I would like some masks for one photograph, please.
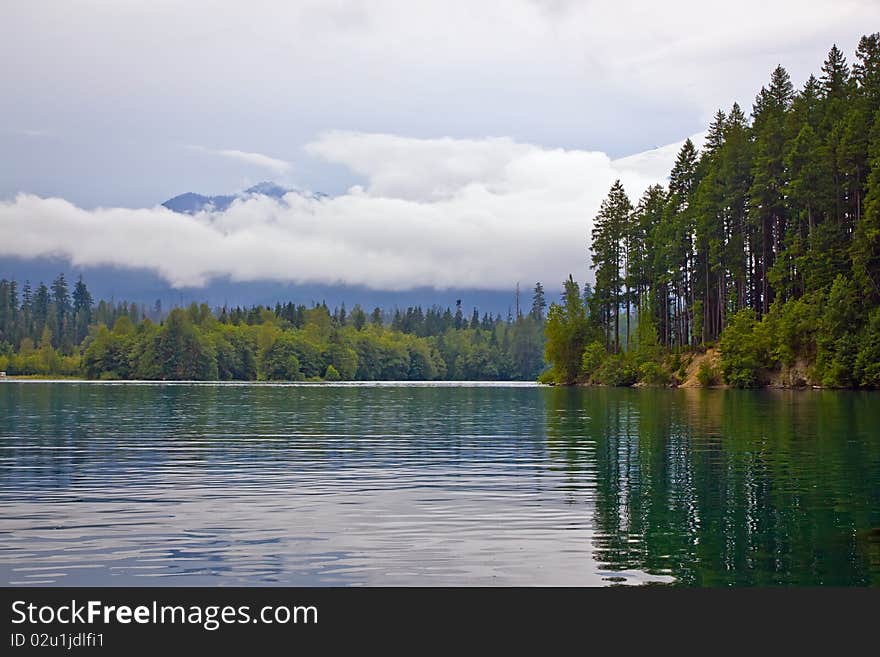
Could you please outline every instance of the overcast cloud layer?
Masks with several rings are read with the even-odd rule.
[[[317,199],[292,192],[280,203],[265,197],[238,201],[224,213],[176,214],[164,208],[83,210],[65,200],[21,194],[12,202],[0,203],[0,222],[6,239],[0,241],[0,255],[31,257],[63,256],[77,266],[112,265],[153,269],[174,286],[202,286],[214,276],[229,276],[235,281],[274,280],[293,282],[360,284],[379,289],[398,290],[421,286],[497,289],[542,280],[555,289],[570,272],[584,280],[591,220],[612,182],[619,177],[635,199],[651,183],[664,182],[681,143],[613,162],[605,153],[544,148],[507,139],[412,139],[392,135],[330,132],[306,147],[311,154],[350,168],[369,181],[335,198]]]
[[[306,147],[312,155],[351,168],[369,182],[334,198],[317,199],[292,192],[280,203],[265,197],[238,201],[224,213],[176,214],[164,208],[83,210],[65,200],[23,194],[0,206],[0,256],[64,256],[76,266],[112,265],[153,269],[174,286],[202,286],[214,276],[230,276],[234,281],[275,280],[294,282],[360,284],[379,289],[398,290],[421,286],[501,289],[542,280],[555,289],[570,272],[584,281],[591,220],[613,180],[620,177],[634,200],[651,183],[664,182],[681,143],[614,161],[601,152],[541,148],[506,138],[475,140],[415,139],[383,134],[329,132]]]
[[[670,143],[705,129],[712,112],[737,100],[747,108],[775,65],[785,64],[797,85],[818,68],[833,41],[851,57],[859,36],[880,26],[880,3],[875,0],[776,0],[629,2],[562,0],[249,0],[21,0],[0,3],[0,199],[22,192],[63,197],[83,207],[107,206],[148,207],[185,191],[215,194],[243,188],[281,170],[280,182],[337,195],[360,180],[349,169],[308,157],[302,147],[318,134],[337,129],[425,138],[482,139],[504,137],[549,148],[600,150],[615,158]],[[291,166],[267,168],[267,160],[243,154],[262,155]]]

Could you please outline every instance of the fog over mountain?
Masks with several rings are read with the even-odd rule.
[[[208,196],[192,192],[187,192],[176,196],[164,202],[162,206],[176,212],[188,214],[195,214],[199,212],[224,211],[228,209],[235,200],[246,200],[252,197],[261,196],[282,200],[286,194],[292,193],[315,199],[326,198],[326,194],[306,192],[282,186],[273,182],[264,181],[235,194]]]
[[[332,132],[320,136],[306,147],[311,156],[345,166],[367,182],[334,197],[263,182],[238,193],[209,196],[190,191],[150,208],[100,208],[88,211],[62,199],[19,194],[14,200],[0,203],[0,220],[9,230],[10,238],[0,243],[1,275],[25,278],[20,260],[39,260],[44,272],[64,261],[116,298],[188,298],[216,303],[273,302],[279,299],[358,302],[453,304],[457,298],[480,298],[485,309],[505,313],[518,283],[525,292],[539,280],[552,292],[571,273],[581,280],[591,279],[583,243],[570,237],[589,234],[593,215],[611,183],[619,177],[636,198],[650,183],[663,182],[682,142],[613,161],[602,152],[542,148],[505,138],[474,140],[404,138],[396,135]],[[123,282],[133,280],[114,271],[139,270],[137,289]]]

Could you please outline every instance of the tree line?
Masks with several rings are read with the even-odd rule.
[[[26,282],[20,292],[16,280],[0,280],[0,369],[11,375],[67,375],[100,379],[203,380],[534,380],[545,367],[543,358],[545,297],[541,283],[536,284],[531,311],[508,313],[508,317],[464,311],[459,300],[453,309],[412,307],[385,312],[378,307],[368,314],[359,305],[347,311],[344,304],[331,310],[324,302],[311,307],[290,303],[265,306],[212,308],[195,304],[163,313],[160,301],[151,307],[125,302],[94,301],[82,277],[76,282],[72,295],[64,275],[59,275],[49,288],[42,282],[34,292]]]
[[[617,384],[674,381],[681,355],[719,347],[722,371],[704,373],[707,383],[718,377],[735,386],[763,385],[772,371],[794,371],[793,383],[838,387],[880,387],[880,33],[861,37],[852,67],[837,46],[832,46],[817,78],[814,74],[796,91],[786,70],[779,65],[758,93],[748,117],[738,104],[716,113],[700,151],[687,139],[677,156],[666,185],[653,185],[633,204],[619,180],[614,183],[595,218],[589,250],[596,285],[582,294],[573,278],[566,282],[563,301],[549,309],[547,357],[553,366],[544,379],[561,383],[588,381]]]

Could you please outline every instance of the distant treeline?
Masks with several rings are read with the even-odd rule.
[[[0,369],[11,375],[61,375],[105,379],[189,380],[534,380],[543,369],[543,312],[546,305],[541,284],[536,284],[531,311],[512,314],[505,319],[476,311],[466,316],[459,301],[454,309],[412,307],[385,313],[377,307],[368,314],[359,305],[349,311],[343,306],[330,310],[324,303],[309,307],[292,304],[211,309],[205,304],[163,312],[160,304],[149,307],[132,303],[95,302],[81,277],[71,292],[63,274],[49,286],[42,283],[34,291],[28,282],[20,290],[16,281],[0,280]]]
[[[689,139],[680,150],[666,186],[652,185],[634,206],[617,180],[596,216],[589,248],[596,282],[585,303],[574,280],[567,281],[564,304],[551,306],[548,321],[548,357],[553,366],[546,379],[561,383],[588,381],[627,386],[637,381],[660,383],[674,379],[673,355],[720,347],[720,371],[705,370],[704,381],[719,380],[742,387],[765,384],[771,371],[793,371],[792,382],[837,387],[880,387],[880,33],[861,37],[852,68],[836,45],[831,49],[818,77],[810,76],[798,92],[783,67],[777,67],[757,96],[749,118],[736,103],[728,112],[717,111],[700,153]]]

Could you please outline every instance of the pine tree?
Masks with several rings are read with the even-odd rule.
[[[760,313],[767,314],[775,293],[770,284],[769,271],[773,268],[776,256],[784,247],[787,220],[785,192],[786,176],[785,159],[787,144],[785,129],[785,114],[792,102],[794,93],[789,75],[782,66],[777,66],[771,76],[770,86],[762,102],[757,103],[753,111],[753,131],[755,135],[753,177],[749,193],[749,213],[750,227],[755,240],[751,250],[751,258],[753,266],[752,304]]]
[[[54,309],[54,317],[56,325],[52,328],[55,340],[55,347],[69,346],[70,341],[69,331],[70,325],[69,318],[71,309],[71,305],[67,282],[62,271],[52,283],[51,289],[52,297],[51,301]]]
[[[35,342],[42,334],[49,317],[49,309],[50,299],[49,290],[43,282],[41,281],[34,295],[33,304],[33,330],[31,337]]]
[[[695,231],[695,221],[693,209],[693,198],[697,180],[697,154],[692,142],[688,139],[680,150],[670,175],[669,192],[658,234],[664,235],[667,247],[663,254],[664,273],[663,278],[668,284],[664,308],[671,308],[671,315],[666,321],[671,330],[666,332],[675,336],[675,345],[680,346],[688,345],[692,320],[687,308],[692,306],[694,267],[693,243]]]
[[[655,230],[662,223],[667,201],[667,194],[661,185],[652,185],[642,195],[633,214],[628,242],[627,265],[628,284],[634,295],[634,305],[641,313],[644,306],[656,317],[658,312],[659,303],[656,297],[655,252]],[[587,285],[585,291],[589,290]]]
[[[539,321],[543,320],[544,314],[544,308],[546,308],[546,303],[544,291],[542,284],[538,281],[535,285],[530,316]]]
[[[706,138],[704,143],[703,152],[710,156],[717,152],[721,147],[724,141],[724,130],[727,123],[727,118],[724,112],[719,109],[714,116],[712,122],[709,127]]]
[[[74,342],[77,344],[81,343],[88,333],[88,328],[92,320],[92,313],[93,299],[81,275],[75,285],[72,297],[73,301],[73,311],[75,327],[74,338]]]
[[[596,272],[596,281],[592,301],[596,308],[600,324],[604,328],[606,348],[612,349],[616,352],[620,351],[619,330],[619,319],[622,296],[621,288],[624,284],[625,259],[624,242],[628,225],[633,208],[620,181],[618,179],[612,186],[595,219],[590,250],[592,255],[592,267]],[[613,328],[614,333],[613,340],[611,333]]]
[[[862,36],[859,42],[856,53],[856,61],[853,66],[852,73],[861,94],[867,101],[867,112],[872,116],[880,107],[880,32]]]
[[[821,88],[822,92],[826,98],[836,98],[844,96],[846,93],[850,75],[848,66],[845,57],[834,43],[821,69],[822,73],[820,77]]]
[[[351,315],[351,322],[357,331],[362,331],[367,321],[366,314],[359,304],[356,304],[352,310]]]
[[[867,182],[867,193],[865,197],[865,210],[857,226],[850,249],[855,277],[865,297],[875,304],[880,302],[880,109],[875,115],[870,135],[870,171]]]

